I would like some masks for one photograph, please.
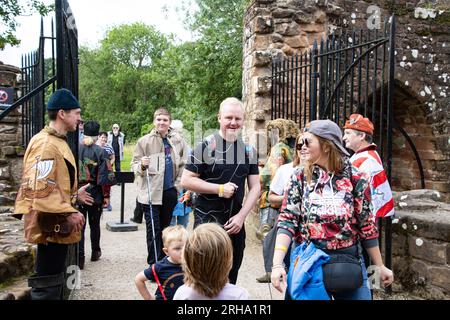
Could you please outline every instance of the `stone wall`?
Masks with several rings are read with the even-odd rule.
[[[17,110],[10,113],[7,117],[0,121],[0,208],[13,205],[15,200],[20,183],[22,172],[22,158],[24,153],[24,149],[21,145],[21,113]],[[9,65],[5,65],[0,62],[0,86],[19,88],[18,77],[20,74],[20,69]]]
[[[440,200],[439,192],[429,190],[417,190],[413,191],[401,192],[396,195],[396,202],[398,206],[396,212],[396,218],[393,224],[393,239],[392,243],[393,261],[393,269],[395,277],[394,291],[407,291],[426,299],[450,299],[450,205],[435,200]]]
[[[450,179],[447,171],[450,166],[450,135],[449,131],[450,115],[449,111],[450,99],[449,83],[450,79],[450,3],[446,0],[422,1],[403,0],[391,1],[376,1],[381,17],[387,17],[391,11],[397,16],[396,49],[396,70],[395,77],[396,91],[394,109],[395,119],[414,141],[423,162],[425,173],[425,187],[442,192],[444,201],[450,201]],[[262,134],[266,121],[270,119],[271,101],[271,63],[273,59],[303,52],[311,47],[314,40],[338,30],[367,29],[367,23],[373,23],[373,12],[367,13],[372,1],[324,0],[254,0],[247,9],[245,21],[243,72],[243,98],[246,110],[245,136],[250,137],[257,137]],[[416,161],[405,139],[398,131],[394,131],[393,160],[393,188],[398,190],[420,189],[420,178]]]

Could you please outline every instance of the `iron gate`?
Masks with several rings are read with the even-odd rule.
[[[271,119],[282,118],[294,120],[302,129],[307,122],[317,119],[329,119],[343,127],[350,114],[359,113],[371,119],[375,127],[374,141],[383,160],[389,181],[391,181],[392,155],[392,133],[394,128],[405,137],[416,157],[422,181],[422,188],[425,188],[422,164],[413,142],[405,131],[395,123],[393,115],[395,56],[395,15],[385,21],[383,30],[372,30],[343,32],[339,35],[334,34],[314,44],[312,48],[304,53],[281,59],[272,61],[272,94]],[[385,245],[384,250],[386,267],[392,268],[391,253],[391,219],[380,219],[380,249],[382,245],[382,229],[384,228]]]
[[[12,110],[19,110],[22,115],[22,144],[25,149],[31,138],[44,127],[45,121],[46,102],[51,94],[55,89],[66,88],[72,91],[74,95],[78,97],[78,41],[76,23],[69,4],[67,0],[55,0],[55,18],[51,23],[51,36],[45,36],[43,19],[41,19],[41,28],[39,42],[39,48],[34,52],[22,56],[21,81],[21,98],[0,113],[0,120],[4,119]],[[77,265],[78,253],[78,244],[70,245],[66,266]],[[68,142],[76,160],[78,158],[78,132],[68,134]],[[72,291],[68,286],[64,286],[64,297],[68,299]],[[50,41],[50,52],[46,58],[46,41]],[[70,275],[66,273],[66,281]]]

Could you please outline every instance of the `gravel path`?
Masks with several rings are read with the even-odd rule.
[[[146,267],[146,243],[145,224],[140,224],[136,232],[111,232],[106,229],[106,221],[120,222],[120,187],[115,185],[112,189],[112,201],[113,211],[104,211],[101,223],[101,240],[102,256],[99,261],[93,262],[89,260],[91,252],[88,226],[86,232],[86,260],[85,267],[81,274],[81,282],[80,289],[76,290],[72,299],[77,300],[140,300],[141,298],[134,285],[134,276]],[[272,287],[271,292],[267,283],[260,284],[254,279],[263,273],[263,262],[261,245],[255,237],[253,228],[247,224],[247,240],[243,264],[240,270],[237,284],[245,288],[249,291],[251,299],[270,300],[272,295],[274,300],[280,300],[283,296]],[[125,221],[132,217],[135,204],[136,188],[134,184],[127,184],[125,191]],[[156,290],[156,284],[150,284],[151,292]],[[191,231],[191,225],[187,228]]]

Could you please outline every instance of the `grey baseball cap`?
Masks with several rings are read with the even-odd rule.
[[[315,120],[310,122],[310,125],[307,131],[317,136],[327,140],[332,141],[341,152],[347,156],[351,156],[348,152],[344,147],[342,143],[342,134],[341,130],[337,124],[330,120]]]

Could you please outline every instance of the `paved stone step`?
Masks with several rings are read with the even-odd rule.
[[[27,276],[23,276],[18,278],[12,279],[0,286],[0,300],[30,300],[30,289],[28,286]]]
[[[34,268],[34,264],[35,246],[27,243],[23,236],[23,222],[11,217],[7,214],[0,214],[0,285],[11,279],[30,274]]]

